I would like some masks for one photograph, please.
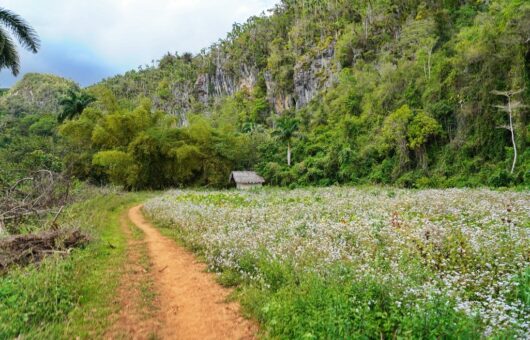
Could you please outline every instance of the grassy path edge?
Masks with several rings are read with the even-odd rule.
[[[122,212],[152,196],[146,193],[108,193],[96,195],[88,200],[77,203],[68,208],[61,219],[61,225],[79,227],[91,234],[94,240],[85,248],[74,250],[68,258],[51,257],[39,264],[15,269],[0,279],[0,338],[12,338],[21,337],[28,339],[54,338],[58,339],[85,338],[101,338],[110,325],[110,316],[121,306],[113,302],[122,276],[124,272],[123,265],[126,260],[127,239],[120,227],[120,217]]]

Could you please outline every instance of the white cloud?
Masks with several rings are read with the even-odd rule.
[[[234,22],[241,22],[274,6],[279,0],[57,0],[4,0],[0,6],[11,10],[22,16],[39,32],[44,48],[48,45],[60,46],[68,42],[72,42],[91,51],[91,55],[87,57],[93,62],[94,56],[119,73],[158,58],[168,51],[190,51],[195,53],[226,35]],[[84,58],[84,55],[76,55],[77,61]]]

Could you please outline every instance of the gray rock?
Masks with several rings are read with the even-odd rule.
[[[334,53],[334,46],[332,45],[320,53],[313,59],[308,62],[301,62],[295,65],[294,74],[294,96],[296,104],[296,109],[300,109],[309,103],[321,90],[331,86],[336,80],[336,76],[339,65],[333,61]]]

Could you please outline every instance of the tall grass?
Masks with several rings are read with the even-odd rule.
[[[81,227],[92,236],[93,240],[86,248],[73,250],[66,258],[58,256],[48,258],[39,264],[28,266],[24,268],[15,268],[0,278],[0,339],[20,337],[28,339],[59,338],[71,339],[78,336],[82,338],[94,338],[102,335],[108,325],[110,315],[118,306],[111,303],[118,284],[125,258],[126,241],[123,234],[120,230],[119,217],[125,208],[142,200],[146,194],[125,194],[116,192],[94,193],[91,198],[76,204],[66,210],[60,224]]]

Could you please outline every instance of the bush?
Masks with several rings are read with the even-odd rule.
[[[503,169],[498,169],[500,170],[496,170],[489,178],[488,181],[488,185],[492,186],[493,187],[507,187],[511,185],[513,183],[514,179],[512,175],[507,171]]]

